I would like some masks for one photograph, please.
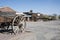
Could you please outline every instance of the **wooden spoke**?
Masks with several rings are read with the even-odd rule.
[[[14,17],[14,18],[12,22],[12,28],[14,33],[17,33],[19,31],[24,31],[26,24],[25,20],[23,16],[18,16]]]

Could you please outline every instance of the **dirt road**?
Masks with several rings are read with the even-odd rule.
[[[7,34],[1,34],[0,32],[0,40],[60,40],[60,21],[49,21],[45,22],[41,21],[43,22],[37,21],[39,22],[27,22],[26,28],[24,33],[19,34],[15,35]],[[26,31],[27,31],[27,32],[26,33]]]
[[[26,29],[32,31],[36,34],[37,40],[60,40],[60,21],[44,21],[46,22],[42,21],[37,21],[39,22],[27,22],[27,26]]]
[[[5,34],[7,33],[1,34],[0,32],[0,40],[36,40],[36,35],[32,32],[25,31],[27,32],[16,34],[17,35],[11,34],[13,35],[9,34]]]

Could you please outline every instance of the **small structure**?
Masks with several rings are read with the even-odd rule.
[[[32,14],[28,12],[23,12],[25,16],[24,16],[27,22],[28,21],[32,21]]]
[[[15,11],[12,9],[8,7],[1,7],[0,10],[0,22],[7,20],[10,21],[8,19],[11,18],[16,15],[16,11]],[[9,17],[10,18],[8,18],[8,17]],[[4,20],[4,18],[5,18],[5,19]]]
[[[37,21],[40,16],[40,13],[33,13],[33,11],[31,9],[30,12],[22,12],[26,15],[25,16],[26,21]]]

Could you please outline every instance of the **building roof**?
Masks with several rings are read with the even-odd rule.
[[[28,15],[37,14],[42,14],[40,13],[29,12],[23,12],[23,13]]]
[[[9,7],[1,7],[0,10],[0,16],[10,17],[11,16],[15,16],[16,14],[16,12],[12,9]]]
[[[0,7],[0,11],[3,12],[16,12],[14,10],[9,7]]]
[[[27,15],[32,15],[32,13],[28,12],[22,12]]]

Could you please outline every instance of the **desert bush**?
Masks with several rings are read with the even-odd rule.
[[[58,16],[59,18],[60,20],[60,15]]]

